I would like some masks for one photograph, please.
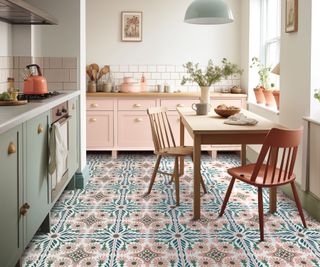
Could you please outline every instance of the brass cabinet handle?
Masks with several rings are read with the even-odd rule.
[[[133,106],[137,108],[141,107],[141,104],[134,104]]]
[[[90,118],[90,122],[96,122],[98,120],[95,118]]]
[[[44,129],[43,128],[42,124],[41,123],[38,125],[37,132],[38,134],[42,133]]]
[[[182,104],[177,104],[177,107],[184,107],[184,105]]]
[[[100,106],[96,103],[93,103],[92,102],[91,107],[97,107]]]
[[[30,207],[31,206],[27,203],[23,204],[23,205],[20,209],[20,214],[24,216],[27,212]]]
[[[8,153],[9,155],[15,153],[16,153],[16,145],[15,147],[14,143],[11,142],[8,147]]]
[[[136,118],[135,121],[138,122],[142,122],[144,120],[141,118]]]

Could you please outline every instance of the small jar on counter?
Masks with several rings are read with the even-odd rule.
[[[97,86],[96,81],[89,80],[88,82],[87,91],[90,93],[95,93],[97,90]]]

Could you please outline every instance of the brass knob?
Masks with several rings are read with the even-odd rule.
[[[93,103],[92,102],[91,107],[98,107],[99,105],[95,103]]]
[[[98,120],[96,118],[92,118],[91,117],[90,122],[96,122]]]
[[[144,120],[141,118],[136,118],[135,121],[138,122],[142,122]]]
[[[16,153],[16,146],[11,142],[8,147],[8,153],[9,155],[15,153]]]
[[[141,104],[134,104],[134,107],[138,108],[141,107]]]
[[[43,132],[44,129],[43,128],[42,124],[39,124],[37,130],[38,135],[39,134]]]
[[[184,105],[182,104],[177,104],[177,107],[184,107]]]
[[[20,209],[20,214],[24,216],[27,212],[30,207],[31,206],[27,203],[23,204],[23,205]]]

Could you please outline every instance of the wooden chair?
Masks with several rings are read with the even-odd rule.
[[[270,188],[288,184],[290,183],[295,201],[297,207],[304,227],[307,227],[299,198],[297,192],[295,184],[295,179],[296,177],[293,171],[296,158],[298,147],[300,143],[302,134],[302,129],[294,130],[288,130],[273,128],[268,134],[265,140],[256,163],[229,169],[228,172],[232,177],[231,181],[227,190],[224,201],[222,205],[219,217],[223,215],[235,181],[237,179],[257,187],[258,191],[258,207],[259,217],[260,239],[262,242],[264,238],[263,203],[262,188]],[[280,160],[279,165],[281,166],[277,167],[278,157]],[[267,159],[265,164],[265,159]]]
[[[155,167],[151,178],[148,190],[146,194],[150,194],[153,185],[156,177],[156,174],[159,173],[171,176],[171,182],[174,181],[175,182],[176,196],[176,205],[178,206],[180,202],[179,193],[179,157],[193,156],[193,147],[189,146],[177,146],[175,142],[172,130],[169,121],[167,114],[167,107],[156,107],[154,108],[149,108],[147,112],[149,116],[154,146],[154,152],[157,156]],[[159,170],[158,171],[161,159],[165,156],[171,156],[175,158],[174,169],[174,173],[167,173]],[[201,184],[205,193],[207,192],[203,180],[201,176]]]

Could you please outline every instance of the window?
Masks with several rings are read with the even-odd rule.
[[[279,63],[280,55],[280,45],[281,23],[281,0],[261,0],[261,45],[261,61],[267,66],[275,67]],[[276,77],[271,77],[272,80],[276,79]],[[271,81],[277,83],[277,81]]]

